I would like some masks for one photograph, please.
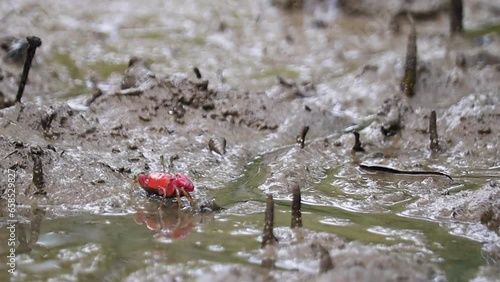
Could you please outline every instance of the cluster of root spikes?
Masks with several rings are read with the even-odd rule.
[[[261,248],[265,250],[264,258],[262,260],[262,266],[268,268],[274,268],[276,260],[274,255],[271,254],[273,245],[278,244],[278,240],[273,233],[274,223],[274,202],[272,194],[268,194],[267,197],[265,215],[264,225]],[[291,222],[290,227],[293,229],[303,228],[301,212],[301,192],[298,184],[294,183],[291,187],[293,196],[292,203]],[[319,272],[322,273],[326,272],[334,268],[333,262],[328,250],[318,243],[312,243],[311,248],[319,255]]]

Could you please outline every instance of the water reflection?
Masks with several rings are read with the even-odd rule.
[[[16,222],[16,232],[18,243],[16,250],[17,254],[25,253],[29,253],[33,250],[33,245],[37,242],[40,232],[41,223],[46,213],[43,209],[39,208],[34,208],[31,217],[30,223],[24,223]]]
[[[197,225],[209,222],[214,218],[210,213],[200,213],[196,212],[192,209],[179,209],[177,205],[173,204],[169,205],[165,205],[161,203],[151,203],[143,208],[136,209],[134,217],[135,222],[139,225],[145,225],[146,228],[150,230],[155,231],[154,238],[162,242],[168,242],[185,238]]]

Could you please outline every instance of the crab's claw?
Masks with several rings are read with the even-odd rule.
[[[140,186],[144,188],[148,187],[149,177],[145,173],[141,173],[137,176],[137,180]]]
[[[178,172],[175,176],[175,180],[173,180],[173,184],[175,187],[182,188],[187,192],[191,192],[194,191],[194,185],[188,177],[183,174],[179,173]]]
[[[192,207],[196,206],[196,201],[190,196],[189,192],[195,191],[194,190],[194,185],[184,174],[178,173],[177,173],[174,180],[172,181],[172,185],[174,186],[177,196],[178,203],[180,208],[181,204],[180,197],[182,195],[187,197]]]

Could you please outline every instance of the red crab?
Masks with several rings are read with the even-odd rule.
[[[196,203],[190,195],[189,192],[194,191],[194,185],[184,174],[178,173],[174,175],[164,172],[151,172],[148,174],[144,173],[140,173],[137,177],[140,186],[146,191],[151,194],[155,194],[161,196],[165,198],[171,198],[176,197],[180,208],[181,205],[182,207],[181,196],[186,196],[190,202],[191,206],[195,206]]]

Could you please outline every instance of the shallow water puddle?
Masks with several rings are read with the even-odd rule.
[[[260,269],[260,236],[263,227],[265,196],[258,188],[269,174],[265,156],[248,165],[245,175],[225,188],[213,192],[214,199],[227,210],[213,214],[194,214],[187,210],[178,210],[172,206],[158,210],[159,202],[152,201],[149,206],[137,210],[135,214],[109,215],[96,215],[83,212],[77,216],[42,221],[40,235],[31,253],[18,255],[19,280],[27,281],[52,278],[69,279],[80,279],[119,280],[138,273],[148,272],[155,277],[161,277],[163,269],[157,269],[157,265],[176,269],[181,277],[190,278],[196,269],[215,268],[221,265],[242,265]],[[345,206],[319,204],[311,191],[304,191],[302,207],[304,226],[308,232],[334,234],[349,241],[355,241],[382,249],[388,249],[392,252],[410,254],[436,263],[445,273],[449,281],[464,281],[474,277],[479,267],[486,264],[481,254],[481,244],[469,239],[449,234],[447,229],[430,220],[407,217],[399,214],[405,205],[412,202],[415,198],[409,197],[381,212],[369,212]],[[289,198],[277,198],[275,210],[275,234],[281,241],[282,248],[293,245],[296,238],[289,238],[290,211],[291,203]],[[328,202],[329,197],[350,200],[361,200],[364,196],[344,194],[341,189],[328,193],[327,189],[334,190],[335,178],[330,176],[315,187],[321,194],[323,204]],[[312,271],[309,266],[311,262],[301,256],[294,258],[294,265],[277,262],[277,271]],[[2,237],[7,236],[2,228]],[[335,248],[330,254],[335,257]]]
[[[154,264],[173,265],[180,269],[184,267],[184,275],[189,275],[189,270],[195,266],[222,264],[240,264],[248,266],[254,264],[260,245],[260,235],[263,224],[263,213],[257,212],[244,215],[236,215],[225,212],[213,215],[194,215],[180,211],[181,216],[164,219],[163,231],[153,230],[159,219],[158,213],[150,213],[149,222],[139,222],[138,214],[112,216],[87,214],[83,213],[79,216],[42,221],[39,240],[30,254],[18,255],[19,279],[27,281],[39,279],[71,277],[79,279],[103,279],[111,277],[122,278],[137,270],[146,268]],[[383,248],[397,245],[398,252],[411,252],[431,257],[446,273],[450,282],[473,277],[479,266],[485,264],[481,254],[481,244],[464,238],[451,235],[437,223],[424,220],[408,218],[389,213],[360,213],[332,207],[310,205],[306,203],[303,207],[304,227],[311,231],[332,233],[350,240],[354,240],[369,244],[376,244]],[[276,208],[276,234],[279,239],[284,227],[288,227],[290,218],[290,201],[278,200]],[[189,224],[181,223],[179,228],[174,225],[183,220],[188,220]]]

